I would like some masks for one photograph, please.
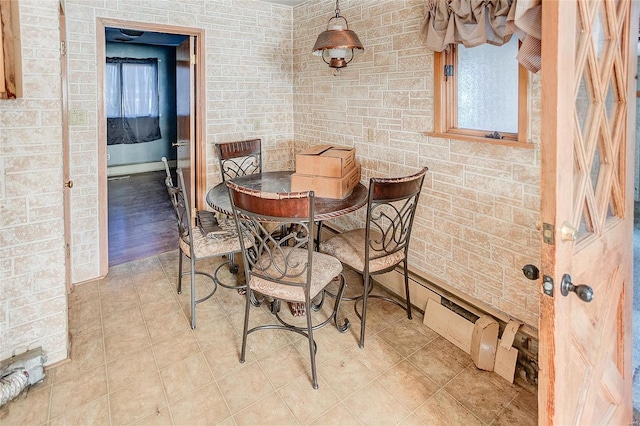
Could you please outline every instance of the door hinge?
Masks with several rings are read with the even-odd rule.
[[[197,58],[195,54],[192,54],[191,57],[191,64],[193,65],[197,64]]]
[[[65,41],[61,41],[60,44],[60,51],[62,56],[65,56],[66,54],[66,43]]]
[[[555,232],[555,228],[553,224],[543,223],[543,242],[547,244],[554,245],[555,243],[554,236]]]

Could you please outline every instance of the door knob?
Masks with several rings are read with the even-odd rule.
[[[73,186],[73,181],[70,180],[68,181],[64,184],[65,187],[72,188]]]
[[[530,280],[535,280],[539,279],[539,270],[536,266],[531,264],[526,264],[522,269],[523,274]]]
[[[571,282],[571,278],[569,274],[564,274],[561,283],[561,291],[562,295],[566,297],[570,292],[574,292],[582,301],[587,302],[591,302],[594,296],[593,290],[590,286],[586,285],[575,285]]]

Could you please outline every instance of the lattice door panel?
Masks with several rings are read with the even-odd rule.
[[[578,231],[579,241],[586,241],[590,235],[600,234],[609,221],[624,215],[624,174],[619,171],[625,155],[624,145],[626,118],[626,102],[627,72],[625,35],[627,37],[628,1],[579,1],[576,23],[577,40],[576,57],[576,87],[574,151],[574,210],[573,225]]]

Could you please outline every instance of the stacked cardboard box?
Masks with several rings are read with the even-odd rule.
[[[296,170],[291,179],[291,191],[298,191],[314,190],[316,197],[342,199],[349,195],[353,189],[360,181],[360,165],[356,164],[354,148],[329,145],[319,145],[303,151],[296,155]]]

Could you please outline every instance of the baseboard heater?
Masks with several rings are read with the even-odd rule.
[[[453,314],[447,318],[452,324],[444,323],[450,333],[442,329],[440,335],[457,344],[468,353],[472,352],[468,347],[464,347],[468,341],[484,331],[492,329],[489,318],[495,321],[498,327],[497,333],[500,338],[497,345],[498,361],[494,367],[500,367],[502,371],[494,370],[508,380],[523,379],[523,384],[537,386],[538,366],[538,331],[527,324],[519,323],[503,313],[458,291],[440,280],[430,278],[409,270],[409,282],[412,305],[425,314],[428,305],[440,312],[444,312],[439,306]],[[400,268],[388,273],[374,276],[373,280],[404,299],[404,276]],[[342,232],[341,228],[332,223],[323,225],[323,239]],[[506,355],[509,364],[515,363],[516,367],[500,365],[500,354]],[[479,331],[478,323],[488,326]],[[519,375],[515,375],[514,368],[518,370]],[[454,330],[456,323],[461,326]]]
[[[537,361],[538,345],[537,331],[530,327],[514,321],[506,315],[495,310],[473,304],[468,297],[459,297],[446,288],[410,271],[409,282],[412,304],[425,315],[424,320],[426,325],[470,355],[479,368],[494,371],[512,383],[518,377],[517,372],[529,385],[537,385],[538,365]],[[388,273],[375,276],[373,280],[404,299],[404,277],[402,271],[395,270]],[[489,363],[490,367],[482,366],[482,351],[478,352],[478,348],[488,347],[482,339],[491,339],[493,337],[495,350]]]
[[[127,175],[141,173],[156,171],[164,171],[165,169],[164,163],[161,160],[156,162],[152,162],[129,164],[126,165],[110,166],[107,167],[107,177],[110,178]],[[176,168],[176,160],[170,160],[169,163],[170,168]]]

